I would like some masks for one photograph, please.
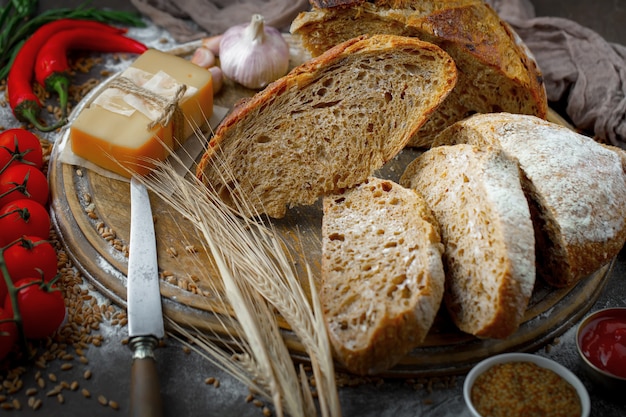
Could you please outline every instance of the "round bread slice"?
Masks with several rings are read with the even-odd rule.
[[[391,181],[371,177],[363,183],[341,193],[325,196],[323,202],[324,209],[322,230],[323,242],[322,273],[320,298],[332,346],[337,360],[351,372],[362,375],[379,373],[392,367],[404,356],[423,341],[431,327],[441,303],[444,289],[444,273],[441,256],[443,250],[436,223],[423,198],[415,192]]]
[[[470,145],[442,146],[426,151],[408,165],[400,180],[403,186],[413,188],[425,198],[440,226],[440,232],[445,248],[443,259],[446,276],[446,287],[444,301],[452,319],[460,330],[482,338],[506,338],[519,327],[531,296],[535,280],[534,243],[533,229],[528,205],[521,187],[517,164],[508,158],[498,148],[481,150]]]
[[[617,255],[626,242],[626,183],[624,175],[623,151],[599,144],[591,138],[577,133],[565,127],[531,116],[503,113],[474,115],[444,130],[436,139],[433,145],[460,143],[469,143],[482,147],[499,145],[509,157],[518,161],[522,171],[523,187],[531,207],[536,239],[536,259],[538,276],[555,287],[567,287],[575,284],[604,265]]]
[[[451,58],[439,47],[413,38],[381,35],[352,39],[301,65],[248,100],[240,103],[218,128],[195,173],[206,185],[215,189],[226,203],[241,201],[241,196],[253,204],[257,211],[275,218],[283,218],[288,207],[312,204],[323,194],[351,187],[363,181],[398,153],[452,89],[456,81],[456,67]]]

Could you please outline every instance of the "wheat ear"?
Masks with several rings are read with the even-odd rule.
[[[201,342],[205,352],[224,368],[245,383],[261,380],[280,415],[284,404],[286,412],[291,415],[310,415],[311,407],[306,395],[308,385],[294,395],[293,386],[301,385],[286,347],[280,336],[278,325],[269,305],[277,309],[286,320],[307,349],[316,379],[321,412],[325,416],[341,416],[334,378],[334,370],[328,340],[316,295],[313,295],[313,309],[309,303],[294,271],[288,254],[272,227],[252,218],[251,204],[239,200],[235,210],[222,202],[215,190],[206,187],[194,178],[185,179],[175,172],[169,164],[161,163],[152,176],[143,179],[149,189],[162,198],[174,209],[188,219],[204,240],[203,244],[217,266],[227,302],[234,308],[238,325],[244,335],[238,342],[247,355],[245,367],[234,365],[232,354],[229,363],[225,365],[226,355],[221,355],[211,346],[208,338]],[[252,364],[253,376],[242,377],[242,373],[248,372]],[[314,282],[309,273],[308,283],[314,290]]]

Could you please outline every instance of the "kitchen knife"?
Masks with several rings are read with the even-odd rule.
[[[130,240],[127,287],[127,307],[129,338],[129,345],[133,353],[131,370],[130,407],[130,415],[134,417],[144,416],[157,417],[162,416],[162,405],[154,349],[164,334],[164,330],[159,283],[156,242],[151,206],[147,189],[139,180],[133,177],[130,184],[131,208]]]

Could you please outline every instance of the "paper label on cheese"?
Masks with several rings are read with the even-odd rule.
[[[92,103],[107,110],[124,116],[129,117],[137,110],[151,120],[157,120],[163,111],[159,106],[155,106],[154,102],[143,97],[139,94],[130,93],[114,87],[105,89]],[[173,77],[162,71],[153,74],[133,67],[130,67],[119,75],[127,79],[137,86],[168,101],[173,100],[178,90],[181,86]],[[191,86],[186,86],[187,88],[183,97],[189,97],[195,94],[197,89]]]

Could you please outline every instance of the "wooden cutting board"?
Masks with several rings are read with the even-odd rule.
[[[121,306],[125,308],[127,260],[127,247],[129,240],[129,184],[80,167],[61,163],[56,144],[49,170],[52,201],[53,223],[69,255],[77,267],[102,293]],[[602,291],[611,271],[611,262],[571,289],[555,289],[538,282],[521,326],[515,334],[505,340],[480,340],[458,331],[442,309],[423,346],[409,354],[386,376],[435,376],[461,373],[488,356],[507,351],[533,351],[542,347],[564,332],[588,311]],[[184,326],[193,326],[204,331],[223,334],[224,330],[218,319],[218,314],[226,314],[212,296],[213,288],[205,288],[196,281],[199,275],[218,276],[207,268],[209,261],[204,252],[192,250],[203,246],[201,240],[187,232],[193,228],[162,200],[152,196],[164,310],[167,316]],[[276,229],[294,251],[298,268],[308,262],[315,278],[319,277],[321,253],[321,207],[319,203],[314,206],[292,209],[285,218],[275,222]],[[418,155],[419,151],[407,149],[386,165],[379,175],[396,181],[406,165]],[[240,98],[253,95],[253,91],[227,83],[215,100],[216,104],[230,108]],[[284,337],[295,359],[307,360],[304,348],[285,324]],[[297,64],[302,57],[298,48],[292,46],[292,65]],[[74,118],[86,103],[75,109]],[[65,130],[57,144],[62,143]],[[182,50],[189,52],[192,46]]]

